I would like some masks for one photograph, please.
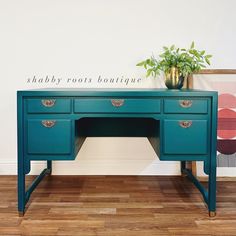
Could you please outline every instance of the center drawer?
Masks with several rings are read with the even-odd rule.
[[[75,99],[74,102],[74,112],[77,113],[160,113],[160,99],[147,99],[115,98],[93,98],[89,99],[81,98],[79,99]]]

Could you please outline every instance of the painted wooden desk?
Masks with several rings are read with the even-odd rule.
[[[215,215],[216,205],[216,141],[217,119],[217,92],[210,91],[186,90],[149,89],[135,90],[118,90],[106,89],[102,90],[80,89],[50,89],[48,90],[38,90],[18,91],[17,95],[18,105],[18,210],[20,215],[24,215],[25,207],[33,191],[46,174],[51,174],[52,167],[51,160],[74,160],[86,137],[110,137],[114,136],[125,137],[147,137],[159,158],[164,161],[181,161],[181,171],[186,174],[201,193],[208,206],[210,216]],[[186,167],[186,161],[204,161],[204,171],[209,177],[208,189],[204,188]],[[27,191],[25,185],[25,176],[29,173],[32,160],[47,160],[47,167],[33,182]]]

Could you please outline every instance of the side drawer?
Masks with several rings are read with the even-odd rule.
[[[71,145],[72,129],[72,124],[71,120],[52,120],[32,119],[27,120],[27,153],[30,154],[71,154],[71,149],[72,149]]]
[[[31,98],[33,99],[27,99],[27,112],[30,113],[71,113],[71,99],[63,98],[35,98],[37,99]]]
[[[180,99],[164,99],[164,113],[190,113],[194,114],[195,113],[204,114],[208,112],[208,100],[206,99],[198,99],[184,98],[184,97]]]
[[[207,147],[208,129],[207,120],[164,120],[164,129],[163,136],[164,134],[163,150],[164,154],[207,154]]]
[[[77,113],[160,113],[160,99],[134,99],[126,98],[128,99],[118,98],[96,98],[86,99],[82,98],[80,99],[75,99],[74,104],[74,112]]]

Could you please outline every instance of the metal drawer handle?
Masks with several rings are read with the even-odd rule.
[[[192,121],[179,121],[179,125],[183,128],[187,128],[191,127],[192,123]]]
[[[111,102],[114,107],[121,107],[124,103],[124,99],[112,99]]]
[[[42,125],[47,128],[52,128],[56,123],[56,121],[54,120],[42,120]]]
[[[55,105],[56,99],[42,99],[41,101],[43,105],[43,106],[48,107],[53,107]]]
[[[193,103],[192,100],[180,100],[179,102],[180,106],[184,108],[188,108],[191,107]]]

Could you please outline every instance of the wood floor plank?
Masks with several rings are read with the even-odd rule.
[[[207,209],[201,195],[195,187],[190,183],[188,179],[182,177],[152,176],[47,176],[39,185],[32,195],[30,200],[24,217],[18,217],[17,207],[16,176],[0,176],[0,235],[36,235],[40,236],[55,235],[106,236],[156,236],[179,235],[186,236],[199,235],[204,236],[215,235],[220,236],[225,235],[232,236],[236,235],[236,182],[231,181],[217,182],[217,216],[214,218],[209,218]],[[35,178],[32,176],[27,176],[27,185]]]

